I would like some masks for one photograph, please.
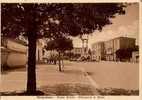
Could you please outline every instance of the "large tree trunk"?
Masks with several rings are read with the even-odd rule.
[[[28,48],[28,65],[27,80],[27,93],[30,94],[35,94],[36,92],[36,37],[33,36],[35,35],[29,35],[28,38],[29,43]]]
[[[36,14],[35,9],[37,5],[30,4],[26,6],[25,7],[26,13],[25,20],[26,18],[25,25],[26,29],[27,28],[28,44],[28,61],[27,76],[27,93],[30,95],[35,95],[37,93],[36,88],[36,48],[37,32],[37,26],[38,24],[36,20],[35,19],[37,18]]]

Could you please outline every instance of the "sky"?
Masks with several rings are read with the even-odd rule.
[[[125,8],[126,14],[124,15],[117,15],[115,18],[111,19],[113,24],[111,25],[109,25],[105,26],[101,32],[97,31],[96,31],[92,34],[89,36],[88,45],[90,49],[93,42],[94,43],[101,41],[106,41],[116,37],[120,37],[120,36],[136,38],[136,45],[138,45],[139,41],[139,7],[138,3],[136,3],[131,5],[130,5]],[[76,37],[74,38],[73,39],[73,43],[74,47],[81,47],[82,45],[82,44],[81,40],[77,37]]]

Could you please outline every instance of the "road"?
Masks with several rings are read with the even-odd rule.
[[[65,65],[63,69],[63,72],[59,72],[58,70],[58,66],[56,65],[49,65],[43,64],[37,65],[36,71],[37,79],[37,87],[45,86],[49,85],[50,86],[57,84],[72,83],[72,84],[76,83],[85,84],[89,84],[93,86],[95,88],[105,88],[110,87],[114,88],[133,89],[138,89],[139,87],[139,68],[138,64],[129,63],[125,63],[105,62],[73,62],[65,61]],[[26,68],[22,68],[20,69],[19,69],[7,72],[1,75],[1,87],[0,91],[10,91],[25,90],[26,88],[26,77],[27,71],[26,73]]]

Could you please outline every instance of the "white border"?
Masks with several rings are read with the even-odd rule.
[[[40,3],[38,2],[47,3],[80,3],[78,2],[87,3],[96,3],[105,2],[103,3],[110,2],[125,2],[130,3],[135,2],[139,2],[139,15],[140,13],[139,18],[139,42],[140,50],[139,48],[140,52],[140,61],[139,66],[140,64],[139,69],[140,69],[139,72],[139,88],[140,92],[139,96],[103,96],[105,97],[101,99],[100,97],[99,99],[97,98],[91,100],[142,100],[142,79],[141,81],[142,75],[142,61],[141,63],[142,59],[141,55],[142,53],[142,48],[141,50],[142,46],[142,0],[32,0],[34,1],[30,0],[1,0],[0,2],[3,3],[17,3],[15,2],[19,3],[17,2],[26,3],[34,3],[32,2],[37,3],[37,2]],[[37,99],[37,97],[35,96],[2,96],[1,95],[0,100],[20,100],[18,99],[23,100],[47,100],[45,99]],[[66,97],[63,99],[67,100],[65,99],[69,100],[73,100],[72,99],[76,100],[80,99],[79,100],[82,98],[75,97],[71,99],[67,99]],[[54,100],[58,99],[60,98],[55,97],[51,98]]]
[[[95,3],[99,2],[97,3],[102,2],[106,2],[104,3],[109,2],[140,2],[140,0],[1,0],[2,3],[14,3],[18,2],[25,3],[32,3],[30,2],[34,3],[32,2],[37,3],[37,2],[40,3],[38,2],[47,3],[80,3],[78,2],[87,3]]]

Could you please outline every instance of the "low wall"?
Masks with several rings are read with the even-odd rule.
[[[26,53],[19,52],[13,51],[5,51],[5,50],[1,52],[1,65],[3,66],[14,67],[21,66],[25,66],[27,62],[27,57]]]

